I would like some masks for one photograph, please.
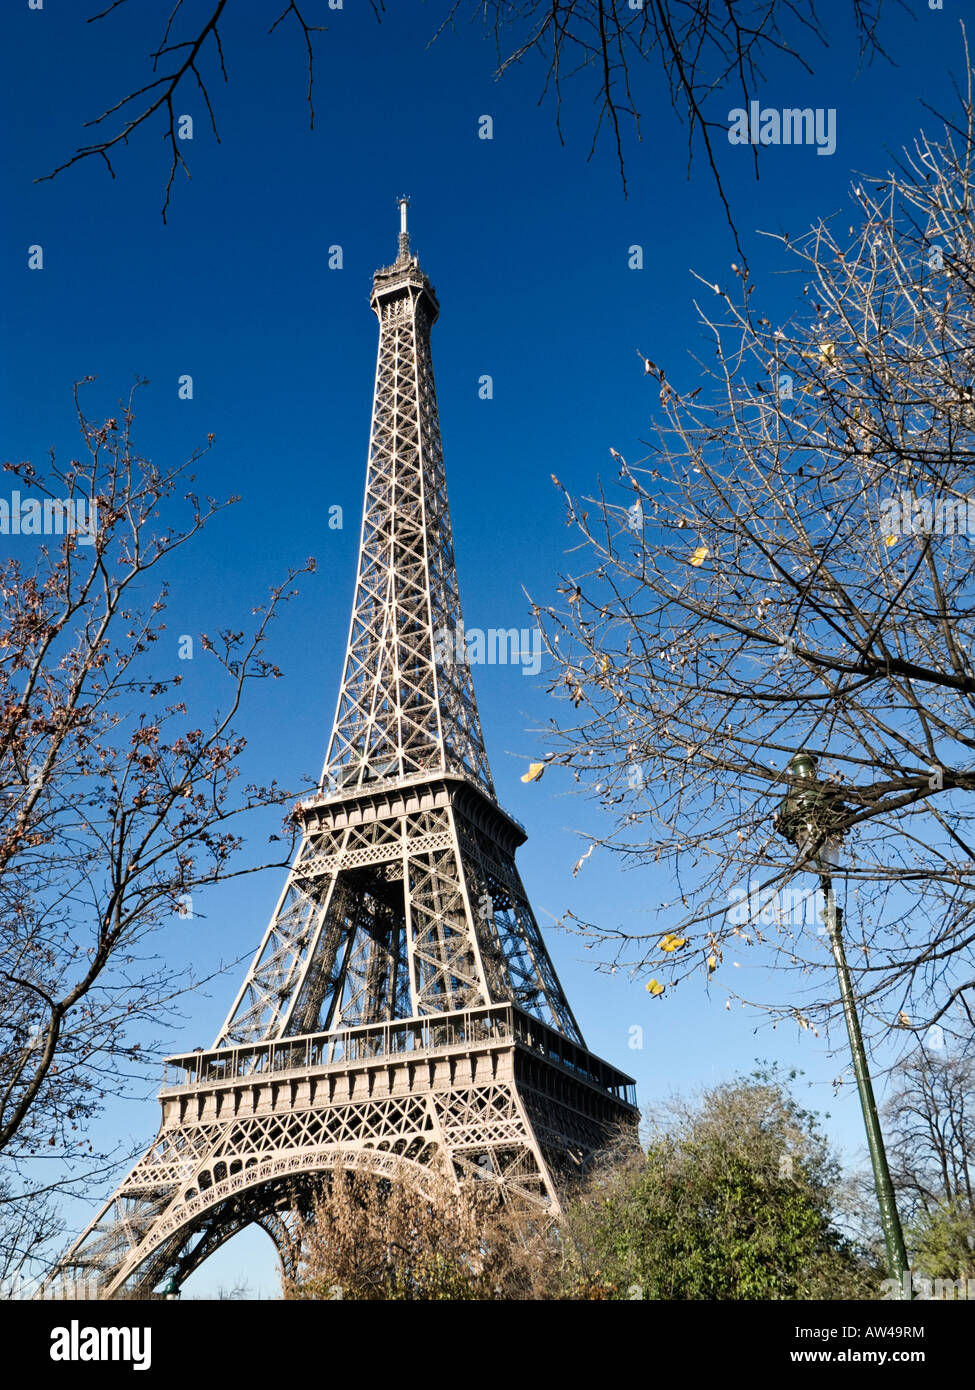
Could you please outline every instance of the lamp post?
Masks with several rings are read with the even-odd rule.
[[[181,1292],[174,1276],[170,1275],[161,1287],[160,1292],[163,1299],[169,1301],[180,1300]]]
[[[876,1189],[890,1277],[896,1279],[900,1297],[909,1296],[905,1279],[908,1269],[907,1257],[865,1050],[842,935],[842,913],[836,904],[831,875],[833,855],[829,852],[840,839],[843,813],[838,803],[838,791],[818,781],[817,759],[802,749],[790,759],[788,770],[797,783],[789,788],[772,821],[778,834],[802,850],[813,849],[813,862],[825,895],[825,919],[837,975]]]

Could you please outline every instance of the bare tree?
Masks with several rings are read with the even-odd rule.
[[[975,1279],[975,1062],[970,1054],[945,1048],[943,1030],[934,1030],[925,1046],[917,1048],[891,1069],[889,1096],[882,1110],[887,1150],[912,1269],[916,1274],[936,1279]],[[847,1179],[845,1199],[845,1219],[863,1244],[873,1248],[879,1260],[883,1245],[877,1222],[872,1174],[863,1170]]]
[[[183,464],[160,470],[135,449],[132,394],[117,416],[97,425],[85,415],[76,385],[75,402],[84,445],[82,459],[63,463],[52,453],[48,467],[8,463],[3,467],[24,487],[1,504],[31,560],[8,558],[0,568],[0,1036],[0,1148],[13,1175],[0,1198],[0,1219],[15,1232],[18,1203],[39,1214],[43,1196],[88,1173],[99,1161],[85,1128],[109,1094],[125,1093],[149,1046],[145,1029],[158,1027],[193,980],[147,950],[150,934],[165,921],[190,914],[194,892],[263,865],[240,866],[242,815],[289,799],[279,786],[240,785],[246,740],[235,726],[247,686],[281,673],[264,655],[268,629],[280,604],[293,594],[294,572],[256,613],[256,629],[197,639],[204,657],[225,680],[224,706],[209,719],[180,699],[176,638],[161,647],[167,591],[162,578],[146,593],[175,550],[189,543],[226,504],[195,496],[190,469],[205,449]],[[62,1182],[37,1182],[37,1159],[48,1155],[62,1165]],[[180,526],[165,524],[183,487],[189,515]],[[32,1249],[37,1242],[14,1235],[14,1247]]]
[[[975,114],[970,76],[959,114],[936,139],[922,135],[883,179],[860,179],[852,189],[853,218],[820,223],[800,239],[779,238],[803,289],[794,320],[779,327],[754,306],[754,282],[737,265],[735,290],[704,281],[710,301],[696,304],[709,352],[692,391],[648,356],[643,370],[660,395],[649,452],[637,465],[616,456],[619,478],[584,502],[565,497],[579,567],[564,576],[561,603],[537,606],[567,714],[551,721],[552,753],[612,815],[612,827],[585,839],[672,875],[674,888],[644,927],[580,923],[608,969],[626,965],[649,976],[654,995],[697,969],[741,999],[727,951],[751,946],[766,963],[785,968],[793,998],[769,1007],[808,1026],[835,1013],[832,963],[817,907],[816,861],[832,839],[847,886],[846,932],[863,1007],[873,1027],[918,1036],[933,1023],[969,1032],[975,983],[975,857],[971,794],[975,788],[975,672],[972,665],[975,378]],[[828,832],[799,852],[776,838],[772,819],[780,797],[804,785],[786,766],[801,746],[818,758],[832,817]]]
[[[892,1076],[895,1088],[884,1107],[893,1177],[908,1220],[915,1221],[921,1212],[932,1212],[939,1204],[962,1202],[975,1219],[975,1060],[970,1056],[954,1055],[946,1050],[927,1047],[918,1050],[898,1066]]]
[[[443,0],[444,17],[434,37],[439,37],[465,15],[481,20],[496,42],[498,78],[517,64],[538,57],[545,69],[541,99],[552,94],[560,137],[567,89],[577,77],[597,111],[590,158],[604,129],[610,132],[625,193],[625,147],[627,136],[641,140],[639,104],[645,81],[657,81],[687,130],[689,160],[697,144],[702,150],[733,228],[731,211],[723,188],[718,151],[728,125],[706,114],[707,101],[721,90],[747,107],[762,76],[761,65],[770,58],[785,55],[810,72],[809,50],[829,41],[815,0],[727,0],[722,6],[700,0],[526,0]],[[59,165],[48,178],[92,155],[102,158],[114,178],[113,157],[140,129],[159,118],[171,157],[162,212],[165,219],[177,170],[189,173],[182,154],[175,97],[185,88],[201,94],[215,139],[220,140],[209,85],[216,75],[228,81],[221,31],[245,13],[239,6],[216,0],[196,12],[179,0],[160,21],[161,39],[150,56],[151,71],[84,126],[98,128],[98,136]],[[300,37],[306,65],[309,120],[314,127],[314,43],[327,26],[308,21],[309,4],[272,2],[250,7],[245,19],[269,21],[269,34],[286,24]],[[861,61],[883,53],[878,34],[883,0],[848,0]],[[88,22],[104,20],[129,0],[114,0]],[[384,0],[369,0],[378,22],[386,11]],[[320,0],[315,17],[328,13]],[[752,151],[757,173],[758,147]]]
[[[483,14],[497,41],[498,77],[527,58],[539,58],[546,68],[542,98],[553,96],[558,130],[563,143],[562,116],[568,86],[579,77],[596,115],[590,158],[602,133],[607,130],[614,147],[624,195],[626,191],[626,138],[642,141],[639,102],[646,99],[647,83],[656,81],[686,129],[689,167],[697,146],[703,155],[734,233],[735,225],[722,180],[719,150],[727,141],[728,123],[705,112],[718,91],[747,107],[762,78],[762,64],[774,56],[787,56],[810,73],[809,52],[814,45],[827,45],[828,37],[815,0],[731,0],[716,6],[705,0],[537,0],[494,0],[469,6],[469,0],[454,0],[447,23],[468,7]],[[883,0],[853,0],[851,7],[860,61],[884,54],[878,34]],[[753,149],[754,169],[758,172],[758,148]]]
[[[35,1261],[43,1261],[44,1253],[61,1234],[63,1227],[49,1194],[40,1183],[22,1184],[5,1181],[0,1184],[0,1298],[13,1299],[33,1288],[27,1272],[35,1266]]]
[[[203,14],[188,15],[181,0],[164,8],[160,42],[148,56],[152,68],[147,78],[83,125],[102,128],[106,133],[82,147],[42,179],[50,179],[79,162],[95,155],[103,160],[112,178],[116,178],[112,158],[143,126],[148,127],[157,116],[161,119],[171,162],[161,214],[165,223],[175,177],[180,168],[189,178],[189,170],[182,153],[175,96],[194,84],[204,103],[215,140],[221,142],[208,83],[217,75],[229,82],[220,27],[228,22],[225,12],[229,0],[213,0]],[[280,8],[280,0],[273,0],[261,10],[269,23],[268,36],[286,21],[294,23],[301,35],[307,67],[307,98],[310,126],[314,128],[314,35],[325,30],[324,24],[309,24],[295,0]],[[90,24],[107,18],[129,0],[112,0],[108,6],[89,17]],[[383,0],[369,0],[378,20],[384,8]],[[231,14],[243,14],[239,7],[231,6]],[[256,17],[251,6],[250,22]],[[176,23],[185,19],[184,29]]]
[[[406,1168],[391,1174],[379,1154],[361,1157],[354,1167],[337,1166],[323,1181],[309,1215],[295,1233],[300,1252],[297,1276],[283,1281],[285,1299],[393,1301],[526,1299],[554,1296],[559,1266],[550,1220],[509,1198],[504,1203],[491,1181],[469,1180],[457,1186],[446,1172],[435,1168],[411,1174]]]

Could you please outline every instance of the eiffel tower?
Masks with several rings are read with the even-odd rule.
[[[474,1175],[557,1214],[562,1180],[604,1146],[610,1131],[636,1118],[633,1080],[589,1053],[547,953],[513,858],[526,832],[496,801],[463,642],[430,344],[439,301],[411,250],[403,198],[397,259],[374,275],[371,302],[380,333],[357,580],[344,672],[321,787],[299,807],[303,836],[281,898],[213,1049],[167,1058],[158,1137],[42,1286],[42,1297],[148,1298],[162,1281],[177,1288],[212,1251],[254,1222],[270,1235],[289,1274],[297,1259],[296,1227],[316,1181],[335,1164],[396,1176],[440,1168],[460,1180]]]

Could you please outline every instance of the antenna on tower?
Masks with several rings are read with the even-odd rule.
[[[407,224],[407,209],[410,204],[410,198],[403,196],[397,200],[400,210],[400,227],[398,248],[399,256],[404,259],[410,255],[410,245]]]

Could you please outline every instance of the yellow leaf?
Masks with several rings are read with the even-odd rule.
[[[677,937],[668,933],[663,938],[659,944],[660,949],[666,952],[671,952],[678,949],[686,944],[686,939]]]
[[[690,564],[695,567],[700,567],[708,556],[709,552],[706,545],[700,545],[693,553],[690,559]]]
[[[653,996],[658,996],[664,992],[664,985],[654,978],[647,983],[646,988]]]
[[[709,972],[713,972],[717,967],[718,961],[716,955],[710,955],[707,962]]]
[[[885,546],[890,547],[897,544],[899,538],[893,535],[885,537]]]
[[[532,782],[541,778],[544,772],[546,764],[543,762],[532,762],[529,766],[528,771],[522,775],[521,780],[524,783]]]
[[[600,673],[605,675],[608,670],[610,663],[609,655],[604,655],[600,667]]]

